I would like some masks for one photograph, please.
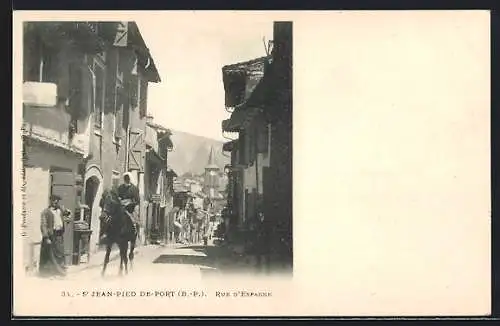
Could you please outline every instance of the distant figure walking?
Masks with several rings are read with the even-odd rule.
[[[168,239],[173,242],[176,242],[177,237],[176,237],[178,233],[176,225],[174,224],[176,221],[176,217],[179,210],[179,207],[175,206],[168,214],[169,214],[169,223],[173,228],[170,236],[169,234],[167,239]]]

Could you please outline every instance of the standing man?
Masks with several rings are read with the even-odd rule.
[[[61,197],[53,194],[50,198],[50,203],[49,207],[43,210],[41,214],[41,224],[42,242],[41,247],[39,268],[41,276],[52,276],[54,275],[65,276],[66,272],[63,237],[64,233],[64,222],[70,219],[71,215],[70,211],[63,208],[60,204]]]
[[[136,213],[136,208],[140,203],[140,199],[138,187],[131,183],[131,177],[129,172],[125,172],[123,176],[124,183],[118,187],[118,195],[121,202],[125,207],[125,209],[134,224],[135,230],[137,233],[139,230],[139,222],[138,217]]]

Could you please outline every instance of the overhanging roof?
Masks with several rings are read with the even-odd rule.
[[[153,58],[140,32],[138,25],[134,22],[129,22],[129,42],[139,55],[149,60],[149,65],[146,67],[144,67],[144,71],[147,78],[148,76],[148,81],[156,83],[161,82],[161,79]]]
[[[227,73],[243,71],[250,69],[252,69],[252,67],[258,67],[260,63],[261,64],[262,64],[272,56],[263,56],[250,60],[244,61],[237,63],[223,66],[222,71],[223,69],[223,73]]]
[[[225,103],[226,107],[235,107],[246,101],[260,82],[264,75],[266,69],[266,65],[272,57],[270,56],[266,56],[258,58],[252,60],[229,65],[224,66],[222,69],[224,89],[225,91]]]
[[[265,99],[270,97],[270,92],[272,92],[271,70],[273,65],[271,60],[271,56],[266,56],[247,62],[240,63],[223,67],[223,73],[225,74],[226,106],[234,103],[242,97],[241,95],[228,95],[231,91],[231,74],[235,74],[241,79],[241,73],[245,76],[245,80],[246,94],[242,102],[237,104],[230,118],[222,122],[222,130],[226,132],[236,132],[244,129],[246,124],[253,119],[253,117],[263,110],[265,105]],[[261,64],[257,70],[254,65],[253,70],[248,67],[257,63]],[[241,91],[241,86],[240,89],[236,89],[236,93]]]

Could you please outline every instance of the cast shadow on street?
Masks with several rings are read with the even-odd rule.
[[[205,255],[173,254],[163,254],[156,258],[152,263],[159,264],[178,264],[199,265],[203,277],[226,275],[256,275],[263,276],[271,274],[270,268],[258,264],[255,257],[238,255],[233,253],[225,247],[217,246],[186,245],[177,249],[192,250]],[[272,268],[272,274],[278,273],[283,274],[275,268]]]

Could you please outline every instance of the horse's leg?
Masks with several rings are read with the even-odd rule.
[[[120,274],[122,274],[123,270],[123,266],[125,269],[125,273],[128,274],[128,260],[127,253],[128,245],[128,241],[121,241],[120,246],[121,265],[120,266]]]
[[[129,258],[130,266],[130,270],[134,269],[133,268],[134,252],[137,238],[135,238],[130,241],[130,250],[128,258]]]
[[[125,269],[125,273],[128,274],[128,258],[127,254],[128,248],[128,241],[124,241],[124,257]]]
[[[104,276],[106,269],[110,259],[110,255],[112,246],[112,242],[110,241],[109,240],[106,246],[106,250],[103,267],[101,273],[102,276]]]
[[[123,249],[123,245],[121,239],[117,241],[117,244],[119,248],[120,263],[119,268],[119,275],[122,275],[123,273],[124,258]]]

